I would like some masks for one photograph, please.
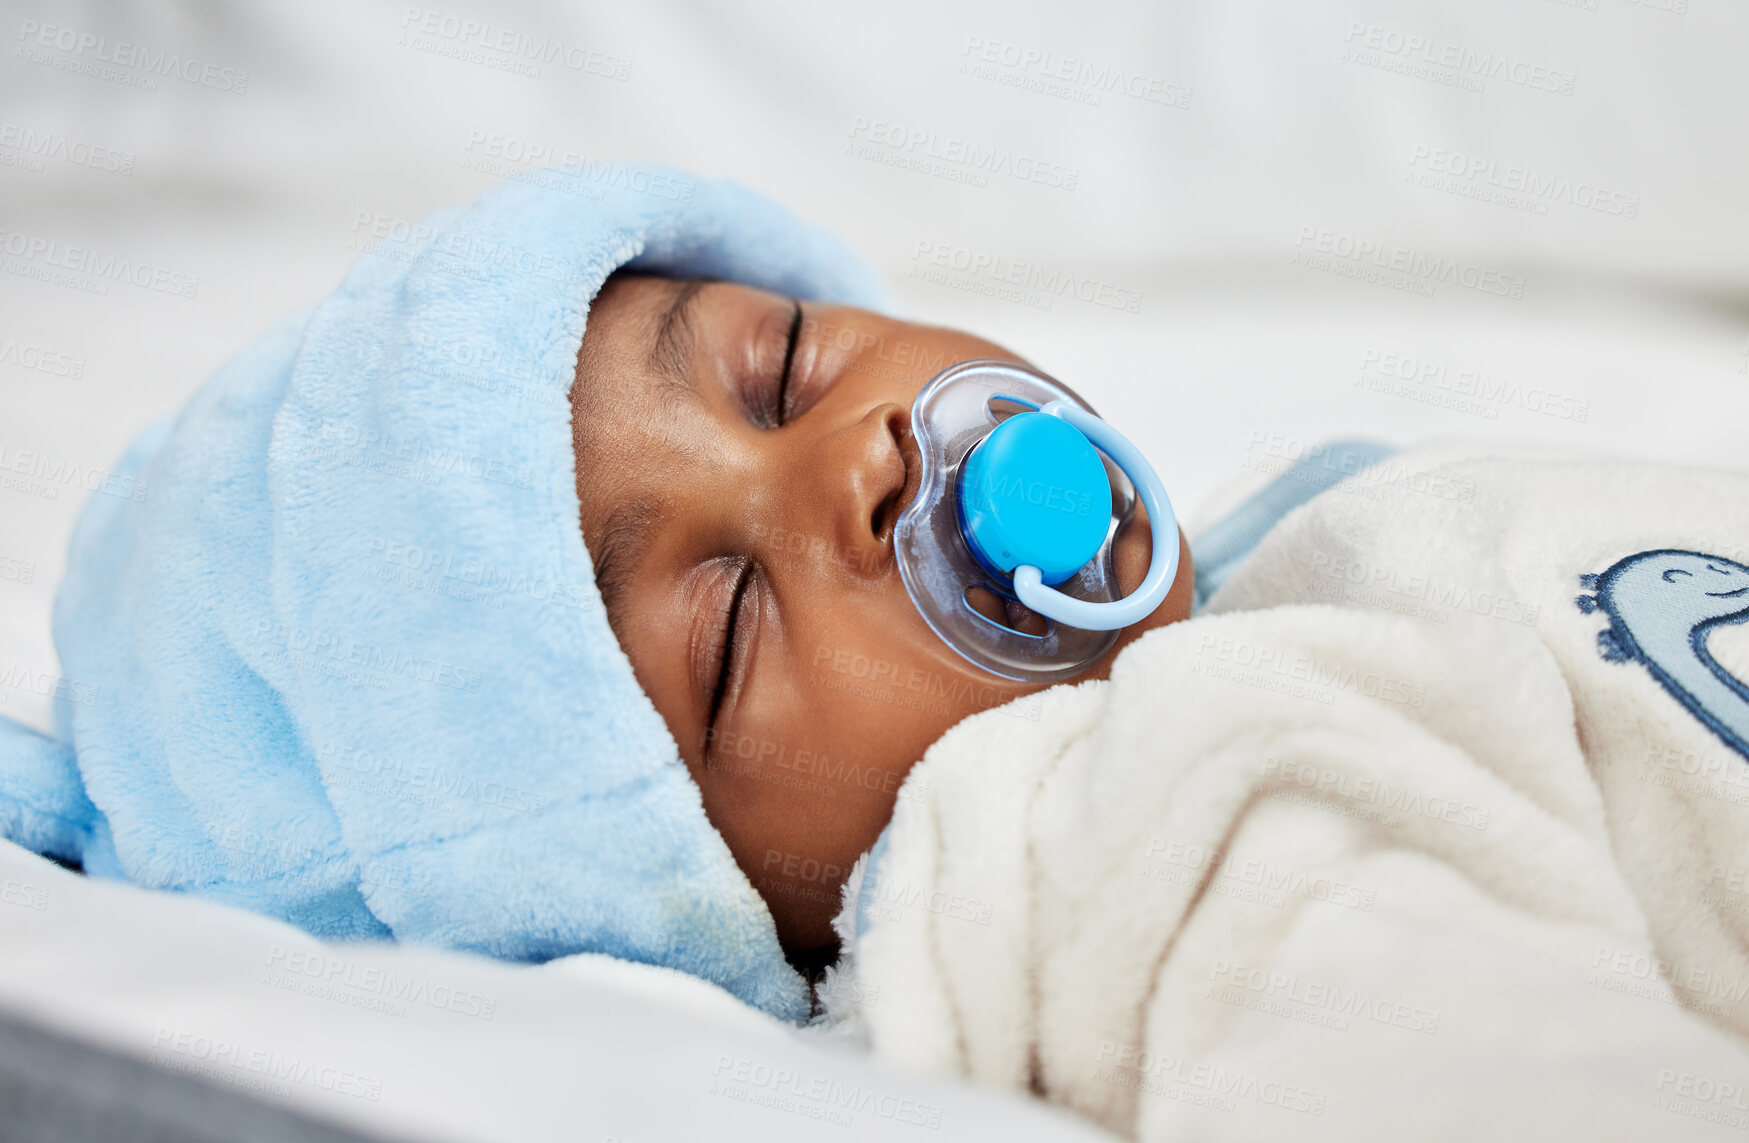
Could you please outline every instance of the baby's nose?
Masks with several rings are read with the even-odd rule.
[[[820,474],[826,492],[824,508],[836,518],[835,526],[845,546],[865,557],[857,563],[861,569],[885,571],[890,565],[893,527],[921,471],[912,445],[907,455],[910,434],[908,411],[898,404],[886,403],[874,406],[846,429],[830,463],[837,470]]]

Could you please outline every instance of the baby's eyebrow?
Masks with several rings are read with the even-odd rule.
[[[693,279],[685,281],[675,293],[659,322],[648,363],[673,387],[684,391],[696,401],[699,397],[691,382],[691,359],[697,336],[690,323],[692,304],[708,280]]]
[[[604,525],[595,564],[596,583],[611,626],[623,629],[625,593],[649,543],[654,523],[660,513],[660,504],[648,497],[636,497],[620,502],[610,514]]]

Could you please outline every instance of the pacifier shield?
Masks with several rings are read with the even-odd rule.
[[[904,585],[923,620],[954,652],[997,677],[1052,684],[1074,677],[1110,650],[1118,636],[1114,630],[1080,628],[1047,620],[1043,634],[1012,628],[974,608],[966,594],[977,587],[1013,599],[1010,573],[974,549],[962,510],[961,489],[977,494],[981,485],[995,492],[1017,487],[1013,479],[1037,481],[1044,472],[1059,488],[1055,507],[1067,506],[1068,483],[1051,470],[1058,462],[1003,461],[1005,448],[984,449],[998,436],[1044,432],[1082,458],[1093,457],[1107,480],[1103,501],[1085,474],[1073,477],[1073,487],[1093,498],[1084,522],[1075,503],[1069,520],[1052,520],[1044,529],[1007,514],[1012,506],[1000,495],[985,498],[999,511],[984,542],[1011,569],[1048,563],[1055,574],[1069,568],[1068,578],[1050,589],[1091,603],[1120,599],[1109,538],[1135,508],[1134,487],[1121,468],[1092,447],[1086,429],[1039,409],[1054,401],[1065,401],[1095,416],[1097,412],[1063,383],[1022,362],[980,358],[950,365],[924,386],[912,404],[911,425],[922,466],[917,489],[893,527],[894,552]],[[1067,523],[1070,537],[1057,552],[1049,540],[1042,549],[1002,542],[1002,534],[1049,534]],[[1047,487],[1032,510],[1057,516]],[[988,479],[964,474],[977,453]],[[1096,524],[1099,541],[1090,555],[1080,549]],[[1013,424],[1062,421],[1046,429],[1016,429]],[[1082,437],[1071,446],[1056,436],[1063,428]],[[967,502],[974,515],[988,515],[989,502],[975,503]],[[1062,469],[1074,473],[1081,465],[1073,462]],[[1024,445],[1016,451],[1023,457],[1032,450]]]
[[[1070,578],[1099,552],[1105,542],[1112,513],[1112,489],[1104,464],[1095,448],[1078,429],[1056,416],[1028,411],[1007,418],[977,444],[961,468],[956,495],[962,528],[974,555],[992,571],[1006,577],[1020,564],[1039,567],[1044,584],[1055,585]]]

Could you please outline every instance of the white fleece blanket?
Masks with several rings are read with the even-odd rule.
[[[1120,656],[1110,679],[1046,691],[1037,722],[992,710],[956,726],[915,769],[883,844],[853,874],[839,924],[848,952],[825,990],[832,1024],[910,1066],[1038,1094],[1139,1139],[1742,1138],[1749,1120],[1749,760],[1743,744],[1749,662],[1749,478],[1734,474],[1544,457],[1482,457],[1447,449],[1400,455],[1286,516],[1200,617],[1148,634]]]

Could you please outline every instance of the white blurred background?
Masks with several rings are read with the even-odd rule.
[[[1329,437],[1478,438],[1737,467],[1749,421],[1749,7],[1736,0],[1348,0],[1131,4],[726,4],[213,2],[61,3],[9,0],[0,29],[0,478],[43,466],[104,471],[143,424],[178,405],[211,371],[281,313],[327,293],[372,233],[472,197],[501,177],[549,160],[653,159],[749,183],[841,233],[885,271],[914,317],[969,328],[1007,345],[1080,390],[1154,456],[1183,514],[1194,522],[1220,484]],[[48,609],[84,489],[0,479],[0,673],[16,663],[52,670]],[[33,720],[32,695],[0,691],[7,712]],[[141,283],[59,264],[128,265]]]

